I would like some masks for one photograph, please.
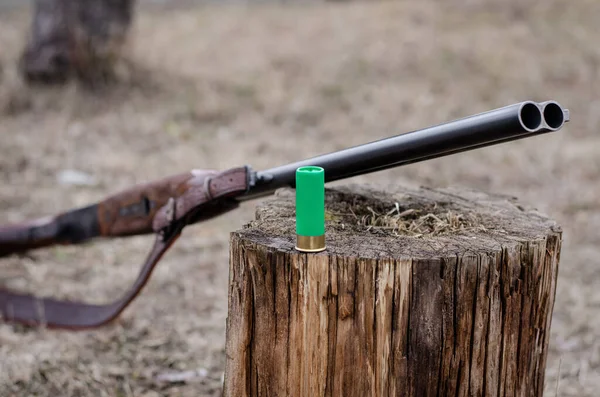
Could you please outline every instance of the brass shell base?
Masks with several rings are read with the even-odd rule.
[[[326,249],[325,239],[325,235],[317,236],[303,236],[297,235],[297,241],[295,249],[299,251],[306,252],[320,252]]]

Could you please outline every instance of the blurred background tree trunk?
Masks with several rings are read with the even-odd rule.
[[[132,20],[135,0],[35,0],[34,12],[28,40],[19,63],[19,68],[26,81],[44,83],[64,83],[71,77],[76,77],[80,80],[90,82],[107,79],[113,76],[116,61],[120,58]]]

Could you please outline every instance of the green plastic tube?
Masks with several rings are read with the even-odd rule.
[[[299,167],[296,171],[296,223],[297,243],[296,248],[301,251],[310,252],[317,252],[325,249],[325,181],[323,168],[314,166]]]

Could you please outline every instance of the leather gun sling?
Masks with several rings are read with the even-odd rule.
[[[244,168],[235,168],[207,178],[205,185],[193,187],[179,197],[175,198],[157,212],[154,219],[154,230],[156,237],[153,248],[147,256],[133,285],[117,301],[98,305],[75,301],[59,300],[52,298],[40,298],[33,295],[0,288],[0,315],[4,321],[34,326],[40,326],[52,329],[60,329],[81,330],[99,327],[112,321],[120,315],[141,291],[149,279],[153,270],[164,254],[179,237],[183,228],[194,220],[210,218],[238,206],[237,201],[232,198],[248,189],[248,170]]]

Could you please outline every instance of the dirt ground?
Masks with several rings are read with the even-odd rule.
[[[142,7],[134,24],[129,65],[122,68],[123,85],[92,93],[73,84],[63,88],[33,89],[22,85],[14,68],[29,22],[28,10],[1,11],[0,23],[0,222],[14,222],[88,204],[130,185],[194,168],[223,169],[249,163],[258,170],[525,100],[555,99],[571,110],[571,121],[563,131],[361,177],[348,181],[437,186],[464,186],[516,196],[559,221],[565,231],[546,377],[546,396],[595,396],[600,386],[600,175],[600,29],[600,2],[593,0],[567,0],[491,2],[459,0],[447,1],[343,3],[291,5],[198,5],[191,8]],[[219,396],[224,365],[228,246],[228,233],[252,219],[255,202],[213,221],[189,227],[161,263],[145,290],[117,323],[101,330],[68,333],[0,325],[0,396]],[[112,299],[131,284],[153,239],[149,236],[37,251],[27,258],[2,258],[0,282],[20,289],[96,302]],[[93,177],[93,184],[82,186],[60,184],[60,172],[72,168]],[[157,375],[195,370],[197,374],[184,383],[159,381]]]

